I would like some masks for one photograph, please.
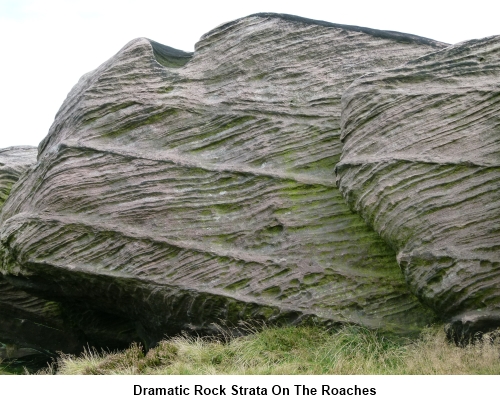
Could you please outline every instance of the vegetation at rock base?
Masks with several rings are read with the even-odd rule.
[[[177,375],[198,374],[231,374],[235,375],[252,374],[471,374],[500,374],[500,329],[462,347],[458,347],[447,340],[442,326],[435,326],[425,329],[418,338],[402,340],[388,337],[360,327],[347,326],[338,330],[330,331],[311,326],[303,327],[265,328],[243,337],[227,336],[221,340],[187,337],[177,337],[162,341],[158,346],[144,353],[140,345],[135,344],[125,351],[107,353],[89,349],[79,356],[63,355],[46,369],[41,370],[38,374],[173,374]]]

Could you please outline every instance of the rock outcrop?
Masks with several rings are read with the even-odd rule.
[[[243,320],[295,323],[313,318],[320,322],[351,322],[403,332],[415,331],[433,317],[410,293],[395,260],[395,253],[347,207],[335,184],[334,168],[340,158],[340,101],[343,90],[356,78],[368,72],[391,68],[446,45],[411,35],[338,25],[276,14],[259,14],[224,24],[203,36],[192,55],[143,38],[130,42],[118,54],[79,81],[61,107],[46,139],[40,144],[38,164],[16,189],[16,197],[8,200],[2,213],[0,258],[10,283],[43,297],[84,307],[129,320],[146,345],[184,329],[210,334],[214,322],[224,321],[234,325]]]
[[[364,76],[353,83],[343,96],[342,130],[343,154],[337,170],[340,189],[349,204],[398,252],[397,258],[412,292],[451,325],[450,332],[457,336],[468,335],[500,326],[500,36],[465,42],[415,60],[399,68]]]

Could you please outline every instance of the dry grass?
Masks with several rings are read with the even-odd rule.
[[[288,374],[500,374],[500,331],[491,334],[481,341],[474,342],[464,347],[458,347],[448,342],[441,327],[434,327],[425,330],[418,339],[403,341],[389,338],[359,327],[348,327],[332,332],[313,327],[288,327],[284,328],[268,328],[245,337],[217,341],[200,338],[178,337],[163,341],[145,354],[139,345],[132,345],[126,352],[100,353],[94,350],[87,350],[79,357],[62,355],[55,364],[41,372],[48,374],[199,374]]]

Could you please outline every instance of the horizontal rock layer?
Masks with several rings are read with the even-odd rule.
[[[454,333],[472,333],[493,328],[500,324],[500,36],[462,43],[417,59],[399,68],[364,76],[353,83],[343,96],[342,128],[343,154],[337,169],[339,187],[351,208],[355,210],[398,251],[398,259],[412,292],[454,326],[450,329]]]
[[[144,39],[132,40],[117,55],[81,79],[65,100],[46,139],[41,143],[38,166],[16,190],[16,198],[9,199],[2,214],[1,255],[4,273],[41,295],[74,302],[131,320],[150,343],[167,334],[189,329],[208,333],[220,319],[233,324],[243,320],[298,322],[312,317],[323,322],[350,322],[408,332],[426,323],[432,315],[410,294],[394,258],[394,252],[347,207],[335,185],[334,170],[340,155],[340,96],[350,82],[366,72],[392,67],[434,50],[444,48],[444,44],[408,35],[343,26],[280,15],[260,14],[222,25],[201,38],[193,55]]]

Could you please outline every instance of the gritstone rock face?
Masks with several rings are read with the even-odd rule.
[[[397,257],[413,293],[451,324],[450,332],[459,335],[485,331],[500,325],[500,64],[500,36],[465,42],[415,60],[402,67],[366,76],[354,82],[343,96],[342,137],[344,144],[343,154],[337,169],[340,189],[350,206],[355,210],[398,251]]]
[[[146,342],[154,342],[166,334],[188,329],[210,334],[213,322],[251,320],[298,322],[311,318],[324,322],[351,322],[405,332],[419,329],[432,315],[409,293],[395,259],[395,253],[348,208],[335,184],[334,168],[340,158],[340,99],[343,90],[356,78],[368,72],[391,68],[446,45],[412,35],[343,26],[282,15],[259,14],[224,24],[203,36],[192,55],[145,39],[134,40],[96,70],[82,77],[64,102],[46,139],[41,143],[38,165],[16,190],[16,199],[9,199],[2,214],[1,254],[4,264],[3,272],[21,284],[58,299],[77,303],[131,320]]]

